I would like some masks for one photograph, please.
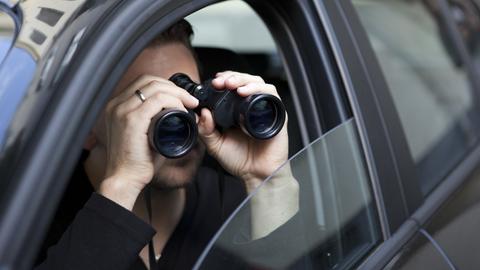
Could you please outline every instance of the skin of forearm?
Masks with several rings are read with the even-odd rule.
[[[288,165],[278,172],[261,187],[251,199],[251,226],[252,240],[258,239],[266,236],[285,223],[295,215],[299,209],[299,185],[297,181],[293,176]],[[247,192],[250,194],[255,191],[254,185],[247,187]],[[258,179],[253,180],[249,183],[258,183]]]

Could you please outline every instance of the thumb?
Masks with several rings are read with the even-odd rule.
[[[223,138],[219,131],[215,129],[215,123],[212,114],[207,108],[202,108],[200,118],[198,124],[198,129],[199,135],[201,139],[205,144],[208,151],[212,156],[216,157],[219,151],[223,141]]]

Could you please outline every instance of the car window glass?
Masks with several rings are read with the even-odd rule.
[[[301,151],[269,178],[238,208],[216,235],[197,263],[199,269],[243,269],[309,269],[308,266],[318,269],[349,269],[355,265],[379,243],[380,233],[374,202],[359,145],[354,121],[350,120],[328,132]],[[299,185],[300,204],[299,211],[289,220],[264,237],[251,242],[252,231],[256,220],[252,210],[263,196],[268,196],[270,189],[268,184],[292,172]],[[257,217],[262,222],[268,223],[269,217]]]
[[[15,33],[15,25],[14,21],[11,16],[0,10],[0,63],[1,63],[10,49],[12,45]]]
[[[431,6],[422,1],[404,1],[352,0],[359,15],[381,67],[400,118],[412,157],[415,163],[422,193],[427,194],[439,183],[467,152],[476,139],[474,132],[476,125],[472,90],[467,78],[464,66],[459,62],[445,29],[441,25],[438,12]]]

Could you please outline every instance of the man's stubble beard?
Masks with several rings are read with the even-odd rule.
[[[173,177],[154,175],[154,176],[151,182],[151,186],[155,189],[164,191],[173,190],[181,188],[184,188],[194,181],[195,175],[198,170],[198,167],[197,169],[191,177],[185,178],[180,180]]]
[[[186,187],[188,185],[193,182],[203,159],[204,153],[203,149],[194,149],[192,153],[188,155],[183,158],[177,159],[170,159],[168,160],[158,168],[157,168],[155,173],[151,182],[151,186],[156,189],[163,190],[172,190]]]

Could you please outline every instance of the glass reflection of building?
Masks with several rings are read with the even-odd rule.
[[[23,0],[18,3],[22,11],[23,17],[22,27],[17,40],[16,45],[29,51],[33,57],[37,59],[46,52],[55,36],[64,26],[67,21],[83,4],[86,0],[67,1],[51,0]],[[0,14],[0,36],[11,36],[13,32],[14,24],[10,17],[5,14]]]

